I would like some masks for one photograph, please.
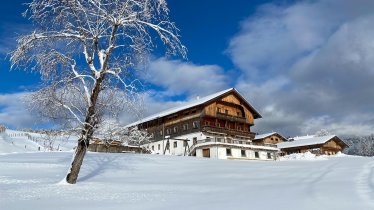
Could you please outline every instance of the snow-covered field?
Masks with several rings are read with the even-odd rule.
[[[220,209],[299,210],[370,210],[374,209],[374,158],[354,157],[350,156],[332,157],[315,160],[303,160],[263,161],[237,161],[205,159],[200,158],[151,155],[123,154],[88,153],[77,184],[69,185],[59,183],[64,177],[71,161],[72,152],[31,152],[5,153],[0,146],[0,200],[0,210],[14,210],[35,209],[39,210],[64,209],[117,210],[130,209]]]

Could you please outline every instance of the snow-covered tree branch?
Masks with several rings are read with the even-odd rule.
[[[37,27],[32,33],[19,37],[17,47],[11,54],[12,67],[28,69],[40,73],[45,85],[31,96],[31,106],[44,116],[58,120],[73,126],[80,126],[81,134],[70,172],[67,176],[67,182],[75,183],[89,142],[94,132],[106,118],[115,118],[126,105],[134,105],[137,101],[137,95],[142,83],[137,79],[139,70],[135,67],[147,61],[147,55],[161,43],[165,46],[165,53],[171,55],[180,55],[186,58],[186,49],[180,42],[177,26],[168,17],[169,11],[165,0],[33,0],[24,15],[32,19]]]

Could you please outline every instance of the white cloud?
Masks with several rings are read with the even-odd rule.
[[[0,94],[0,123],[12,128],[22,128],[39,127],[40,122],[36,116],[35,116],[27,110],[26,106],[23,102],[23,98],[30,93],[22,92],[24,93],[4,94]]]
[[[262,114],[264,119],[259,120],[255,128],[260,131],[271,130],[277,130],[288,135],[311,133],[323,128],[333,131],[338,134],[355,134],[370,133],[374,128],[373,120],[364,119],[363,116],[374,116],[374,111],[369,107],[374,107],[374,86],[372,85],[374,76],[374,14],[372,10],[374,6],[374,1],[366,0],[355,1],[345,0],[320,0],[316,1],[304,1],[286,6],[280,6],[269,4],[261,7],[255,15],[243,21],[241,31],[232,39],[228,50],[234,63],[240,68],[242,75],[235,86],[248,97],[256,106]]]
[[[172,96],[185,94],[189,96],[194,97],[198,95],[203,96],[228,88],[228,79],[226,77],[222,68],[216,65],[198,65],[188,62],[184,62],[177,60],[167,60],[164,58],[153,60],[150,64],[148,70],[148,74],[146,78],[150,83],[162,87],[165,91],[162,93],[166,96]]]

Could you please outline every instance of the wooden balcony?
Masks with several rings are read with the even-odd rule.
[[[247,122],[245,117],[234,116],[226,114],[219,112],[216,113],[216,118],[229,121],[234,122],[245,123]]]
[[[222,127],[218,127],[205,125],[202,127],[202,131],[209,132],[220,133],[235,136],[240,136],[247,137],[251,139],[254,139],[255,137],[255,133],[250,132],[246,131],[244,131],[232,129]]]

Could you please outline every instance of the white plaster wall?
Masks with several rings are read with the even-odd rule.
[[[196,157],[203,157],[202,149],[196,149]]]

